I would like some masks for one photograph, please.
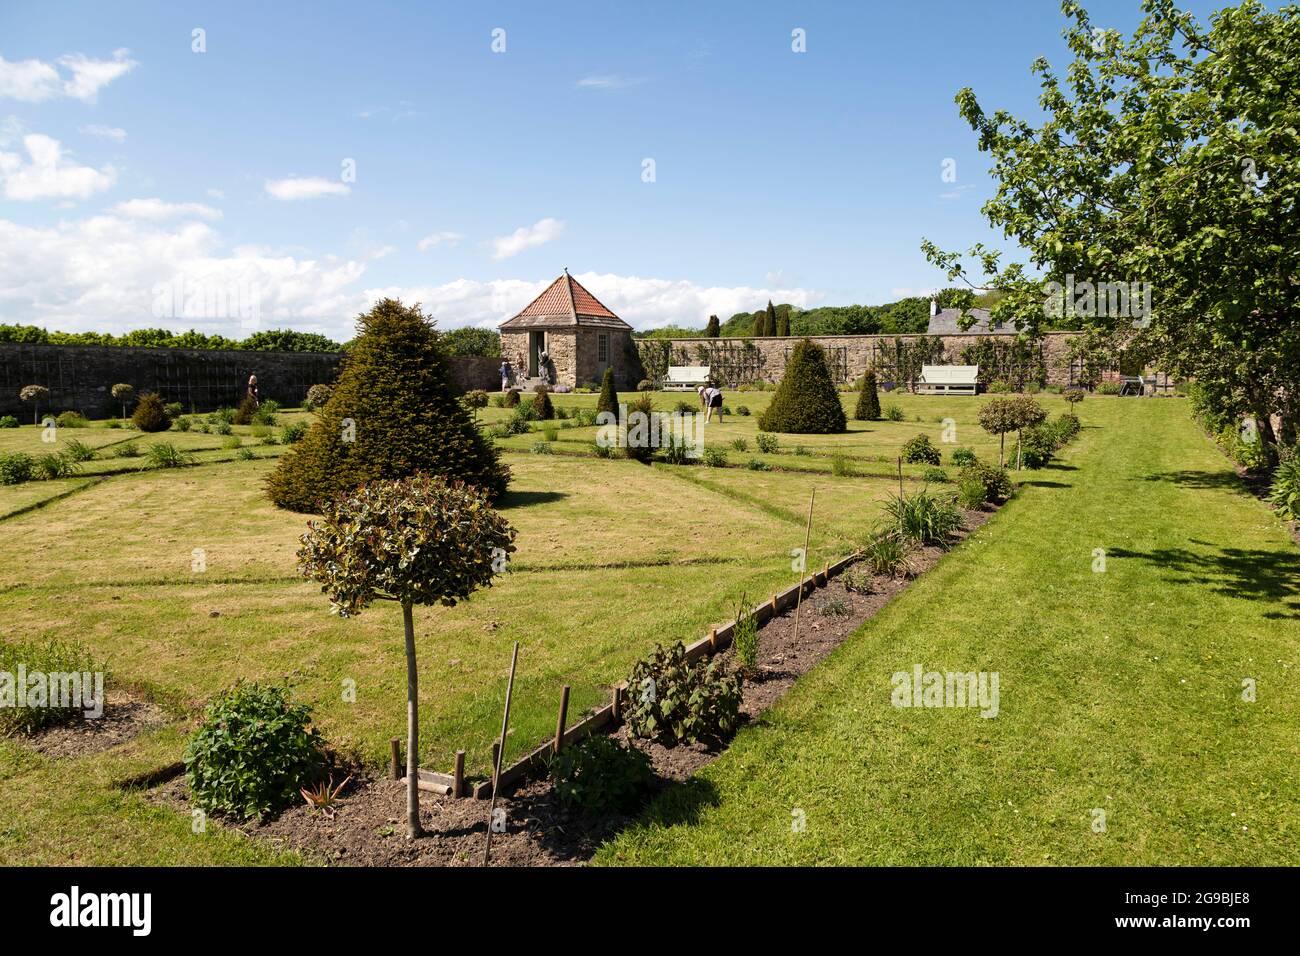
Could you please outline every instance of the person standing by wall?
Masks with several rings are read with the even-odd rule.
[[[260,395],[258,387],[257,378],[255,374],[251,374],[248,381],[247,392],[248,397],[252,398],[255,407],[260,407]]]
[[[501,385],[501,390],[504,394],[509,388],[511,375],[512,371],[510,363],[508,359],[503,359],[500,367]]]

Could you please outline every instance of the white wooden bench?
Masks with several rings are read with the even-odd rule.
[[[963,394],[976,395],[978,388],[978,366],[934,365],[923,365],[921,375],[916,388],[918,394]]]
[[[711,366],[669,366],[666,376],[662,384],[662,389],[666,391],[695,391],[700,387],[708,384],[711,370]]]

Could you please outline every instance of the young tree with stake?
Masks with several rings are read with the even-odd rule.
[[[407,833],[411,840],[421,835],[418,798],[418,683],[413,614],[415,604],[452,606],[481,587],[490,586],[514,548],[515,530],[491,507],[486,493],[459,481],[446,482],[420,473],[407,479],[375,481],[328,504],[322,518],[308,523],[309,531],[301,537],[297,564],[302,575],[318,582],[331,601],[331,611],[345,618],[359,613],[375,599],[399,602],[403,615],[407,671],[408,750],[407,755]]]

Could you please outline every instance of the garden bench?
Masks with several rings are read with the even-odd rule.
[[[670,366],[667,371],[667,375],[663,381],[662,388],[667,391],[693,391],[702,386],[708,385],[711,370],[711,366]]]
[[[916,388],[917,394],[963,394],[976,395],[978,388],[978,376],[979,366],[933,365],[923,365],[921,375]]]

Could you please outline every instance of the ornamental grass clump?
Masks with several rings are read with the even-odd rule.
[[[401,606],[405,638],[407,682],[407,834],[410,839],[422,834],[418,808],[419,704],[413,609],[415,605],[452,607],[480,588],[491,586],[494,576],[505,571],[509,553],[514,551],[515,530],[492,508],[487,493],[466,483],[419,474],[406,479],[373,481],[326,504],[321,518],[310,521],[297,553],[299,573],[319,583],[335,614],[351,618],[377,600],[393,601]]]

